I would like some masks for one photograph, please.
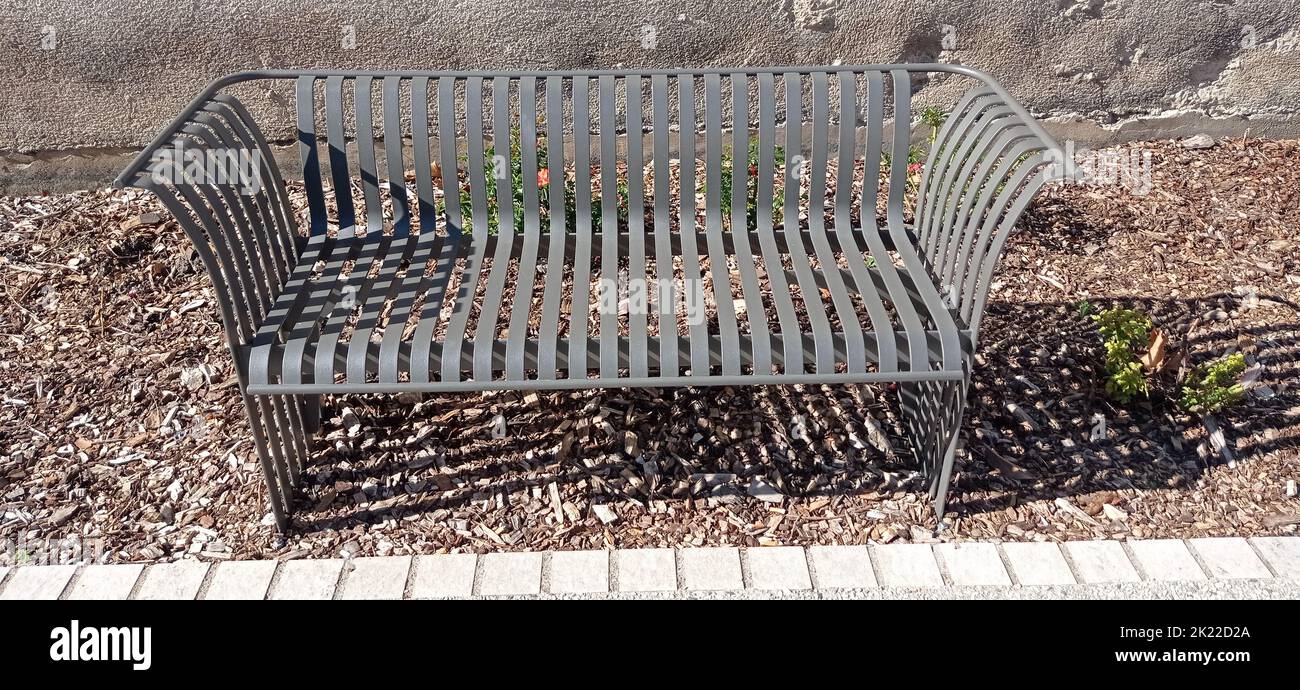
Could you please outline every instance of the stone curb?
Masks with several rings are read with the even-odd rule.
[[[168,564],[77,567],[66,565],[0,567],[0,600],[39,599],[259,599],[452,598],[594,594],[633,592],[669,596],[694,591],[737,592],[830,592],[854,590],[931,590],[978,587],[1025,588],[1183,581],[1272,580],[1300,583],[1300,537],[1218,538],[996,544],[985,542],[845,546],[667,549],[398,557],[375,557],[277,562],[233,561],[213,564],[188,559]]]

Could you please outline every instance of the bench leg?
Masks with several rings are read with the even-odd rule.
[[[296,396],[300,401],[302,408],[302,414],[304,427],[308,436],[315,435],[321,429],[321,402],[324,396],[318,395],[307,395],[303,396]]]
[[[252,396],[245,394],[243,398],[267,488],[269,502],[279,530],[284,533],[288,528],[293,505],[293,489],[298,483],[303,469],[307,463],[309,454],[307,423],[310,413],[308,402],[301,396]]]
[[[947,491],[951,478],[969,381],[965,379],[957,381],[898,383],[900,403],[908,436],[912,443],[914,453],[923,473],[929,480],[929,491],[934,504],[937,521],[941,521],[945,512]]]

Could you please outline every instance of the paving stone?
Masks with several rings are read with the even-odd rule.
[[[877,566],[876,575],[882,585],[890,587],[939,587],[945,585],[931,548],[929,544],[895,544],[874,547]]]
[[[20,566],[13,568],[8,581],[0,595],[0,600],[51,600],[59,597],[76,571],[77,565],[66,564],[64,565],[34,566]]]
[[[410,556],[390,556],[386,557],[367,557],[350,559],[338,598],[352,600],[399,600],[403,598],[412,560]]]
[[[868,546],[813,546],[808,548],[808,556],[815,571],[816,585],[818,589],[846,588],[865,588],[878,586],[870,558]]]
[[[1205,580],[1206,576],[1182,540],[1176,539],[1140,539],[1127,542],[1148,580],[1172,581]]]
[[[602,550],[585,550],[583,551],[559,551],[552,553],[550,564],[550,584],[549,591],[553,593],[576,593],[609,592],[609,552]]]
[[[813,588],[803,547],[759,547],[747,549],[745,554],[748,562],[751,584],[752,588],[762,590],[804,590]]]
[[[675,556],[673,549],[667,548],[648,548],[646,549],[624,549],[616,552],[617,584],[618,592],[674,591],[677,587]]]
[[[991,543],[964,542],[962,543],[943,543],[935,546],[935,552],[947,568],[949,578],[954,585],[999,586],[1009,586],[1012,582],[1002,562],[996,545]]]
[[[514,553],[490,553],[480,557],[481,574],[478,586],[478,595],[520,595],[540,593],[543,552],[516,552]]]
[[[1236,537],[1196,538],[1188,540],[1188,544],[1199,558],[1209,576],[1216,579],[1269,579],[1273,575],[1244,538]]]
[[[1271,567],[1278,577],[1300,580],[1300,538],[1294,537],[1257,537],[1249,540]]]
[[[281,564],[278,577],[269,594],[271,600],[329,600],[333,598],[344,563],[343,559],[302,559],[288,561]]]
[[[149,566],[145,570],[140,587],[136,595],[136,599],[145,600],[194,600],[198,594],[204,579],[210,567],[210,563],[193,560],[183,560],[170,563]]]
[[[1062,545],[1072,561],[1080,582],[1086,584],[1122,582],[1139,582],[1140,578],[1129,559],[1121,544],[1117,541],[1078,541],[1066,542]]]
[[[472,553],[463,554],[444,554],[416,557],[414,564],[415,573],[412,582],[411,597],[418,599],[457,597],[472,597],[476,565],[478,556]]]
[[[143,569],[144,564],[126,564],[116,565],[94,564],[84,568],[74,584],[67,598],[73,600],[127,600]]]
[[[1022,585],[1039,586],[1076,584],[1075,578],[1059,547],[1055,544],[1046,542],[1040,543],[1009,542],[1001,544],[1001,549],[1006,555],[1016,580]]]
[[[740,590],[744,589],[739,550],[734,547],[704,547],[682,549],[678,554],[681,563],[685,589],[698,591],[713,590]]]
[[[276,560],[248,560],[246,561],[227,561],[216,565],[207,590],[203,598],[207,600],[264,600],[278,565]]]

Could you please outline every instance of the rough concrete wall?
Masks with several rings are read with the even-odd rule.
[[[371,68],[607,68],[939,61],[964,63],[991,72],[1034,112],[1053,119],[1056,132],[1088,143],[1201,131],[1297,137],[1300,126],[1300,4],[1293,0],[798,0],[601,0],[594,2],[494,0],[221,0],[8,0],[0,10],[0,83],[7,84],[0,120],[0,151],[32,152],[65,149],[137,147],[147,142],[206,82],[224,73],[262,67]],[[279,94],[268,93],[250,105],[261,111],[283,109]]]

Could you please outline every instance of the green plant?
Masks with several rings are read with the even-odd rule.
[[[512,128],[509,135],[508,154],[502,153],[500,161],[505,167],[499,170],[495,142],[484,151],[486,211],[489,234],[498,234],[500,221],[497,193],[498,185],[509,181],[512,199],[513,225],[515,232],[522,233],[524,229],[524,179],[521,137],[519,128]],[[537,166],[537,188],[540,226],[544,229],[548,226],[552,212],[563,212],[567,227],[575,227],[577,193],[575,181],[565,170],[552,171],[548,167],[548,151],[544,120],[538,122],[535,146]],[[472,232],[475,210],[468,175],[461,173],[468,165],[461,165],[462,169],[454,173],[465,231]],[[620,227],[627,227],[629,198],[626,172],[616,173],[616,208]],[[599,191],[591,190],[591,218],[593,228],[601,228],[603,213]],[[561,175],[563,182],[563,203],[552,203],[550,179],[551,174]],[[435,203],[438,214],[446,214],[445,196]],[[446,190],[449,184],[445,177],[439,183]],[[469,160],[462,155],[462,164]]]
[[[948,117],[947,113],[931,105],[923,110],[920,118],[923,123],[930,127],[929,144],[932,148],[936,140],[940,128],[944,123]]]
[[[759,160],[758,140],[750,139],[746,159],[748,174],[746,178],[746,215],[747,227],[752,228],[757,225],[757,204]],[[785,182],[790,172],[785,170],[786,160],[784,147],[774,146],[772,159],[773,169],[782,173],[774,183],[772,191],[772,221],[775,227],[783,222],[783,213]],[[730,230],[732,210],[733,151],[729,150],[723,152],[722,168],[719,183],[719,195],[723,227]],[[701,184],[702,194],[708,195],[708,184]]]
[[[1242,353],[1235,353],[1212,362],[1194,367],[1184,381],[1179,402],[1184,409],[1203,414],[1212,413],[1240,403],[1244,397],[1244,389],[1239,379],[1247,367]]]
[[[1147,347],[1153,325],[1150,319],[1140,311],[1115,307],[1094,316],[1105,348],[1106,391],[1116,402],[1125,403],[1140,395],[1147,396],[1149,389],[1148,382],[1143,372],[1140,357]]]
[[[1086,318],[1093,314],[1095,308],[1090,301],[1085,299],[1079,301],[1076,306],[1077,312],[1081,318]]]

